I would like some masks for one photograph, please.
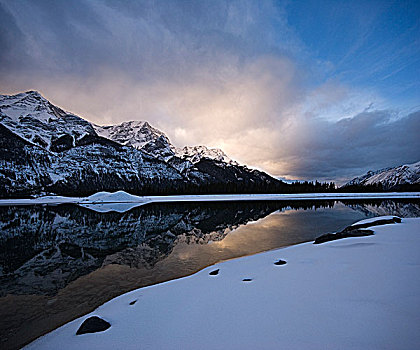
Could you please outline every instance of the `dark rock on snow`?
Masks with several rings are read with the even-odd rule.
[[[402,219],[398,217],[394,217],[390,219],[378,219],[374,221],[366,223],[358,224],[350,226],[349,226],[343,230],[343,231],[355,229],[360,229],[375,226],[385,225],[388,224],[401,223]]]
[[[211,271],[209,274],[209,275],[214,276],[218,275],[219,271],[219,269],[218,269]]]
[[[246,282],[250,282],[253,280],[249,278],[246,278],[241,281]]]
[[[278,262],[273,263],[278,266],[281,265],[285,265],[287,262],[283,260],[279,259],[281,260],[276,261]]]
[[[138,300],[134,300],[130,302],[129,305],[134,305],[137,301]]]
[[[93,333],[100,332],[104,331],[110,327],[111,327],[111,324],[97,316],[92,316],[85,320],[79,328],[76,333],[76,335],[79,335],[89,333]]]
[[[375,226],[385,225],[399,223],[401,222],[401,218],[395,216],[390,219],[378,219],[373,221],[355,225],[347,226],[343,231],[335,233],[327,233],[323,235],[316,238],[314,244],[325,243],[325,242],[334,241],[338,239],[352,237],[358,237],[369,236],[373,235],[373,230],[364,230],[365,228]]]
[[[372,230],[367,230],[355,229],[353,230],[343,231],[333,234],[335,233],[328,233],[316,238],[314,242],[314,244],[318,244],[327,242],[344,238],[355,237],[360,237],[372,235],[374,234]]]
[[[372,230],[367,230],[364,228],[375,226],[384,225],[388,224],[401,223],[402,219],[398,217],[394,217],[390,219],[380,219],[366,223],[363,223],[349,226],[340,232],[336,233],[328,233],[318,237],[315,239],[314,244],[318,244],[349,237],[359,237],[372,235],[374,234]]]

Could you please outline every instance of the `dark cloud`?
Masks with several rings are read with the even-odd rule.
[[[350,118],[345,118],[336,122],[319,121],[310,123],[311,133],[301,141],[299,147],[292,149],[288,148],[290,169],[289,173],[301,178],[312,179],[343,179],[372,170],[414,162],[420,160],[420,111],[396,119],[396,113],[391,111],[378,111],[364,112]]]
[[[6,72],[23,63],[25,57],[27,59],[26,53],[23,47],[25,40],[24,34],[19,29],[14,18],[0,2],[0,72]],[[17,46],[16,43],[20,43]]]
[[[286,48],[283,44],[289,35],[284,24],[278,20],[279,9],[269,2],[265,3],[250,1],[144,1],[138,2],[132,1],[48,1],[4,1],[4,6],[7,10],[9,20],[0,23],[2,38],[6,45],[16,47],[22,52],[26,52],[25,60],[20,60],[14,68],[20,71],[24,68],[37,69],[55,74],[69,73],[82,75],[89,74],[105,66],[125,71],[142,79],[156,79],[156,75],[181,74],[191,74],[191,68],[201,67],[205,69],[225,62],[228,56],[234,56],[235,60],[245,60],[256,55],[277,52]],[[25,40],[14,40],[17,33],[23,34]],[[9,26],[9,22],[16,22],[15,26]],[[287,45],[287,50],[291,52],[291,45]]]

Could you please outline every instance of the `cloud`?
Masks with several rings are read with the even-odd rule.
[[[389,110],[379,110],[383,101],[375,91],[350,87],[335,79],[313,84],[312,77],[314,65],[325,66],[328,62],[309,63],[305,47],[287,23],[287,15],[281,3],[268,1],[175,1],[165,2],[75,1],[69,2],[53,1],[4,1],[0,6],[0,44],[7,50],[0,50],[0,89],[5,93],[34,89],[40,91],[54,103],[98,124],[110,124],[130,120],[147,120],[167,133],[177,146],[201,144],[224,149],[230,156],[244,163],[269,171],[274,175],[305,179],[331,179],[357,175],[366,170],[418,160],[418,113],[403,117]]]
[[[420,139],[418,137],[420,130],[420,111],[414,112],[405,117],[395,118],[395,112],[387,110],[364,111],[352,117],[342,119],[336,122],[324,120],[312,121],[302,121],[295,123],[293,135],[301,135],[293,140],[283,140],[279,146],[284,150],[274,155],[274,159],[286,160],[286,167],[283,173],[290,177],[309,178],[316,178],[328,180],[333,179],[343,180],[357,174],[361,174],[368,170],[374,170],[390,166],[395,166],[419,160]]]

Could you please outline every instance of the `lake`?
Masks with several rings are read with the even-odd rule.
[[[401,200],[340,201],[244,202],[157,203],[135,208],[123,213],[102,213],[74,205],[42,206],[0,206],[0,316],[1,348],[10,349],[18,348],[39,336],[71,320],[89,312],[113,297],[134,289],[189,275],[218,262],[312,240],[324,233],[338,231],[360,219],[382,215],[397,215],[403,217],[420,216],[420,200]]]

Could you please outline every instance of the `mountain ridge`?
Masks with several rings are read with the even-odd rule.
[[[355,178],[346,183],[343,188],[354,186],[377,186],[381,187],[385,190],[397,189],[402,186],[420,184],[420,161],[414,163],[402,165],[394,167],[389,167],[374,171],[369,171],[365,174]]]
[[[239,165],[239,163],[228,157],[224,151],[217,148],[210,148],[204,145],[196,146],[191,146],[177,147],[172,144],[166,134],[158,129],[151,126],[148,121],[136,121],[132,120],[118,124],[102,126],[93,124],[93,126],[98,135],[115,141],[123,145],[130,146],[149,152],[153,149],[155,155],[160,154],[162,158],[166,161],[173,157],[177,157],[184,160],[187,160],[194,164],[205,158],[219,161],[231,165]],[[159,147],[159,152],[156,151]]]

